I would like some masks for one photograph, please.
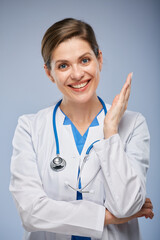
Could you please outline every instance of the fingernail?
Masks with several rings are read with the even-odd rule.
[[[133,76],[133,71],[131,74],[131,81]]]

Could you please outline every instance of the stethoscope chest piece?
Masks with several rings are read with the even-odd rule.
[[[57,172],[63,170],[66,166],[66,161],[62,158],[58,156],[57,156],[51,161],[50,166],[52,170]]]

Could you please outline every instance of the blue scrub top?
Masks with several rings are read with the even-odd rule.
[[[80,156],[82,152],[82,151],[88,135],[89,128],[91,127],[98,126],[99,124],[98,119],[97,121],[97,116],[100,114],[103,109],[103,107],[94,119],[86,131],[83,136],[81,135],[75,126],[72,122],[67,116],[67,115],[63,113],[65,115],[65,119],[64,120],[63,125],[71,125],[72,131],[76,145],[77,149],[79,153]],[[72,236],[71,240],[90,240],[92,239],[88,237]],[[77,191],[77,195],[76,199],[78,200],[82,200],[83,198],[82,193]],[[79,179],[79,189],[81,189],[81,179]],[[78,170],[78,174],[77,178],[79,177],[80,171],[80,167]]]

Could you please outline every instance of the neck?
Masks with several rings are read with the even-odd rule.
[[[88,102],[82,103],[73,102],[67,101],[64,99],[63,99],[61,104],[60,107],[63,112],[70,118],[73,123],[82,124],[90,124],[102,108],[102,106],[97,96],[98,95],[94,95]]]

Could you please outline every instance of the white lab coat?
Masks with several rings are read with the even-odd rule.
[[[42,110],[36,114],[20,116],[13,140],[13,153],[11,163],[11,177],[10,188],[22,221],[25,232],[24,240],[71,240],[71,235],[86,236],[90,237],[94,240],[98,239],[105,240],[137,240],[141,239],[137,219],[121,225],[109,225],[104,227],[105,208],[118,217],[126,217],[132,215],[140,210],[145,201],[146,195],[146,174],[149,163],[149,134],[145,119],[140,113],[126,111],[119,125],[119,133],[106,140],[104,138],[103,132],[104,110],[97,116],[99,126],[89,128],[88,136],[80,157],[78,153],[70,125],[63,125],[64,115],[58,107],[56,115],[56,121],[59,140],[61,157],[65,159],[67,163],[66,168],[59,172],[53,171],[50,167],[50,162],[55,156],[56,148],[52,122],[53,107]],[[76,188],[77,180],[78,166],[82,164],[82,160],[89,145],[97,139],[103,139],[96,143],[90,153],[89,158],[84,167],[81,179],[82,187],[86,185],[101,165],[101,169],[93,181],[89,184],[85,190],[93,190],[89,193],[83,193],[83,200],[76,200],[76,192],[66,185],[67,182]]]

